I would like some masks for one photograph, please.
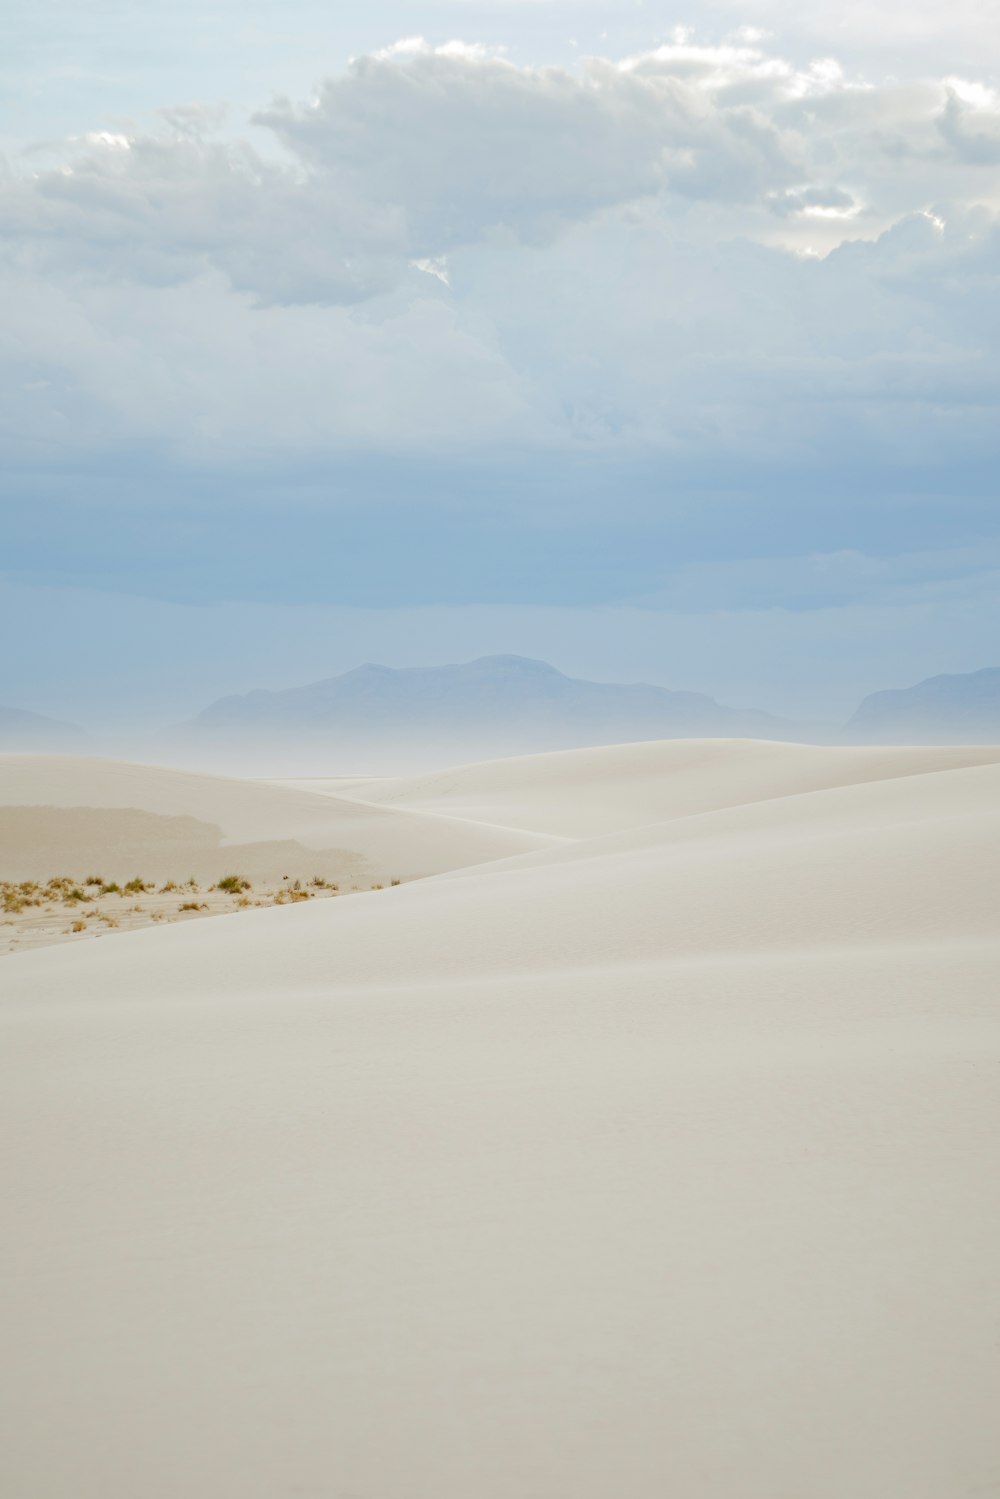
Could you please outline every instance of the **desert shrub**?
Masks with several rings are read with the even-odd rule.
[[[86,878],[84,882],[85,886],[103,886],[104,882],[103,877],[98,875],[91,875]]]
[[[120,886],[116,882],[111,882],[102,885],[100,892],[101,895],[117,894],[121,895],[123,893]]]
[[[151,883],[145,882],[142,878],[137,876],[128,882],[124,887],[124,893],[139,894],[144,893],[148,890],[152,890],[156,887]]]
[[[238,874],[229,874],[217,882],[216,888],[227,893],[238,894],[252,889],[251,883]]]
[[[86,894],[83,890],[78,887],[73,887],[66,890],[63,895],[64,902],[69,904],[72,903],[89,902],[92,898]]]
[[[53,900],[54,896],[45,892],[33,881],[24,881],[18,884],[11,882],[1,882],[0,890],[4,911],[15,915],[27,907],[41,907],[45,898]]]
[[[86,922],[78,919],[72,923],[71,930],[74,933],[82,932],[86,930]]]
[[[395,887],[400,885],[401,883],[400,879],[396,878],[390,881],[391,887]]]
[[[207,903],[200,903],[193,901],[188,901],[180,904],[178,908],[180,912],[187,911],[196,911],[204,909],[208,909]]]
[[[178,891],[179,887],[172,880],[168,880],[160,889],[159,893],[173,893]]]

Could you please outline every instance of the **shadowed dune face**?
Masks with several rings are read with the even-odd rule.
[[[1000,1472],[997,1143],[1000,1128],[1000,750],[812,750],[788,745],[629,746],[465,767],[412,781],[338,783],[339,795],[218,783],[216,826],[232,830],[241,798],[287,792],[295,808],[407,837],[535,840],[401,888],[5,958],[0,1113],[10,1218],[5,1405],[12,1419],[0,1469],[5,1490],[56,1499],[125,1494],[339,1492],[395,1499],[703,1495],[708,1499],[773,1499],[776,1494],[922,1499],[980,1491]]]
[[[0,815],[6,835],[0,843],[0,879],[35,877],[56,868],[75,868],[75,862],[112,864],[117,870],[147,849],[149,872],[156,877],[182,878],[190,872],[212,873],[220,860],[228,868],[240,866],[262,878],[281,878],[292,858],[298,871],[313,867],[322,874],[412,878],[531,849],[544,841],[516,832],[472,828],[446,817],[432,819],[409,811],[368,807],[299,789],[82,757],[0,755]]]
[[[39,880],[59,871],[72,871],[79,879],[92,870],[123,879],[136,872],[158,881],[183,879],[191,875],[198,881],[217,880],[234,867],[251,879],[276,882],[291,871],[297,876],[316,874],[332,879],[363,879],[381,873],[362,855],[347,849],[310,847],[291,838],[251,842],[225,842],[221,827],[189,816],[168,816],[131,808],[0,806],[0,878],[11,880]]]
[[[179,867],[185,864],[201,878],[210,872],[205,866],[208,859],[216,866],[223,832],[215,825],[187,816],[167,816],[131,809],[93,807],[1,806],[0,817],[0,877],[10,880],[40,880],[59,869],[90,870],[95,849],[114,858],[115,869],[135,868],[161,879],[176,877]]]

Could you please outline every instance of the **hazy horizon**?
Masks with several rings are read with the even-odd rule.
[[[882,629],[876,609],[861,610],[853,622],[855,655],[832,662],[827,655],[835,622],[827,611],[801,616],[796,627],[778,611],[668,618],[639,610],[469,609],[462,620],[463,650],[453,649],[454,619],[445,608],[378,612],[302,606],[219,605],[194,607],[112,595],[21,590],[8,597],[4,635],[24,641],[4,669],[2,704],[70,721],[101,735],[154,732],[187,719],[219,698],[260,689],[283,690],[342,674],[369,661],[395,668],[439,666],[484,655],[517,654],[545,660],[569,676],[596,681],[643,683],[704,694],[734,708],[756,709],[809,723],[842,724],[870,692],[913,685],[932,675],[975,671],[993,664],[971,608],[955,604],[954,613],[963,644],[940,642],[919,656],[906,639]],[[67,624],[95,643],[92,653],[67,649]]]

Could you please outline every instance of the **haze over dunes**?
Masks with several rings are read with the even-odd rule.
[[[299,767],[308,751],[332,753],[351,768],[440,764],[443,759],[521,753],[613,741],[738,734],[772,738],[801,737],[804,730],[765,712],[724,707],[704,694],[669,690],[655,685],[585,681],[570,677],[545,662],[504,654],[452,665],[397,669],[371,664],[305,686],[226,697],[204,709],[186,728],[186,744],[222,746],[230,755],[261,754],[261,746],[287,758],[289,745],[296,745]]]
[[[479,838],[537,839],[533,850],[481,846],[481,862],[393,889],[4,959],[3,1139],[18,1142],[7,1167],[16,1285],[9,1305],[4,1488],[46,1499],[113,1493],[339,1491],[403,1499],[578,1495],[694,1493],[737,1499],[824,1492],[923,1499],[974,1491],[998,1469],[998,1213],[1000,748],[891,750],[684,741],[495,761],[397,782],[337,782],[338,793],[129,772],[160,815],[186,810],[248,836],[280,828],[323,845],[340,817],[430,861],[445,828]],[[142,1444],[110,1449],[91,1440],[112,1413]],[[23,765],[20,793],[53,788],[50,767]],[[59,1409],[59,1442],[42,1414]]]
[[[570,676],[546,662],[508,654],[454,664],[395,668],[370,663],[302,686],[254,690],[217,699],[187,721],[150,732],[122,727],[113,732],[92,721],[89,741],[77,727],[34,715],[0,711],[0,749],[79,751],[86,741],[101,753],[134,760],[156,758],[193,768],[232,774],[301,778],[326,766],[340,775],[389,775],[434,770],[442,764],[614,743],[733,737],[802,743],[991,744],[1000,740],[1000,669],[932,677],[910,688],[882,690],[867,696],[845,723],[822,723],[719,703],[707,694],[646,683],[595,681]]]

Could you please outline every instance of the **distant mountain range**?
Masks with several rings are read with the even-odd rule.
[[[24,710],[0,705],[0,751],[71,751],[80,747],[85,736],[83,730],[75,725]]]
[[[306,686],[223,698],[205,709],[187,729],[204,742],[237,744],[249,738],[312,740],[345,747],[379,745],[397,750],[442,747],[450,754],[489,756],[639,739],[716,736],[792,739],[809,735],[802,727],[764,712],[726,707],[703,694],[671,691],[658,686],[603,683],[571,678],[546,663],[509,654],[438,667],[396,669],[370,664]]]
[[[909,688],[876,692],[863,700],[845,728],[843,737],[849,741],[872,743],[1000,743],[1000,668],[987,668],[972,673],[933,676]]]
[[[603,683],[570,677],[544,662],[513,655],[496,655],[454,665],[397,669],[369,663],[326,680],[283,690],[258,690],[217,700],[176,732],[132,749],[141,758],[177,754],[183,763],[224,763],[233,773],[299,774],[315,752],[320,767],[335,766],[338,773],[374,774],[545,750],[661,738],[737,737],[823,743],[1000,743],[1000,668],[933,677],[907,688],[875,692],[864,699],[843,729],[788,720],[762,711],[724,706],[707,695],[646,684]],[[0,751],[83,752],[90,740],[78,726],[24,710],[0,706]]]
[[[293,742],[345,753],[362,763],[366,758],[439,762],[441,757],[471,759],[641,739],[715,737],[741,737],[808,742],[903,743],[1000,742],[1000,668],[931,678],[910,688],[878,692],[865,698],[844,728],[799,723],[756,710],[727,707],[705,695],[646,684],[603,683],[569,677],[547,663],[514,655],[498,655],[447,666],[398,669],[370,664],[306,686],[220,698],[185,728],[194,743],[236,749]]]

